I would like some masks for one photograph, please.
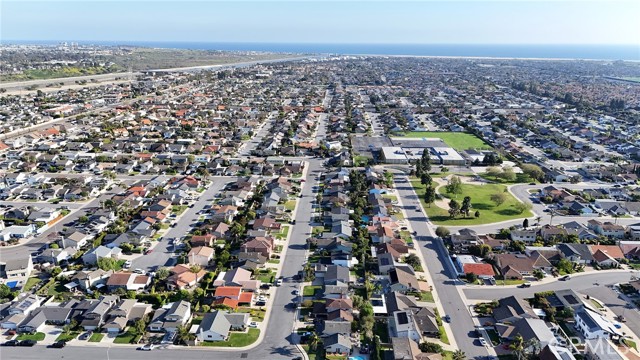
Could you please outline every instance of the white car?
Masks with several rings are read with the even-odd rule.
[[[256,328],[258,327],[258,323],[254,321],[252,322],[250,322],[248,326],[252,328]]]
[[[481,345],[485,347],[487,346],[487,343],[484,337],[480,337],[479,340]]]
[[[155,347],[155,345],[151,344],[147,344],[143,346],[137,348],[137,350],[148,351],[150,351],[154,349]]]

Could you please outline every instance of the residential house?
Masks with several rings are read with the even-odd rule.
[[[106,285],[110,292],[116,291],[118,289],[123,289],[126,291],[137,291],[146,288],[150,283],[150,277],[146,275],[141,275],[134,273],[122,271],[121,272],[117,272],[111,275],[111,277],[107,280]]]
[[[215,252],[213,248],[206,246],[199,246],[191,249],[188,254],[188,260],[189,264],[195,264],[200,265],[204,267],[208,266],[213,259]]]
[[[150,331],[159,332],[163,331],[166,332],[176,332],[179,326],[183,326],[191,320],[191,304],[185,300],[180,300],[166,306],[155,311],[151,321],[148,327]]]

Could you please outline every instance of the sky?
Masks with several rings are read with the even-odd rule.
[[[152,41],[284,43],[449,44],[629,44],[640,45],[640,1],[634,0],[565,1],[561,0],[529,1],[516,0],[380,1],[295,0],[283,1],[262,0],[256,1],[166,1],[160,0],[104,1],[92,0],[60,1],[0,0],[0,41],[22,40],[75,41]]]

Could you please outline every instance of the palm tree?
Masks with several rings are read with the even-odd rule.
[[[309,337],[307,341],[307,343],[311,352],[315,351],[317,346],[319,342],[319,338],[315,332],[313,332]]]
[[[190,266],[189,270],[196,275],[196,282],[200,281],[199,280],[198,277],[198,273],[202,270],[202,267],[199,265],[198,264]]]
[[[452,355],[452,359],[455,360],[466,360],[466,354],[461,350],[456,350]]]

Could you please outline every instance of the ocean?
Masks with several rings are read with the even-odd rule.
[[[629,60],[640,61],[640,45],[501,45],[489,44],[485,45],[471,44],[340,44],[300,43],[241,43],[219,42],[162,42],[140,41],[78,41],[82,44],[117,45],[130,45],[163,48],[240,51],[255,51],[318,54],[345,54],[396,55],[427,56],[480,57],[516,58],[575,59]],[[5,40],[4,44],[16,43],[47,44],[55,44],[61,41],[51,41],[13,42]]]

